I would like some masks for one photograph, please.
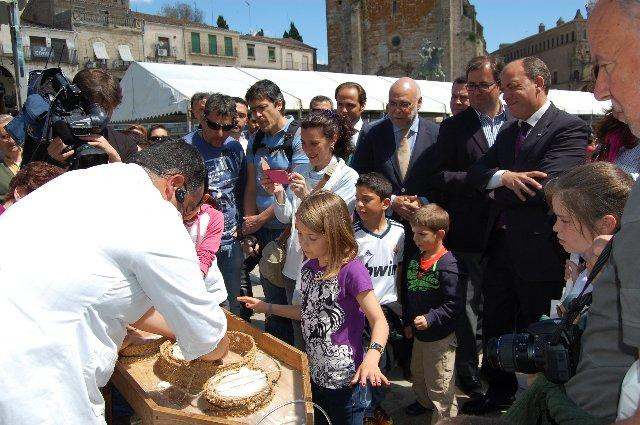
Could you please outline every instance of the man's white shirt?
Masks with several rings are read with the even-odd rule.
[[[191,360],[212,351],[226,332],[226,318],[213,296],[206,291],[194,246],[177,209],[163,198],[145,171],[137,165],[117,163],[66,173],[21,199],[0,217],[0,232],[6,242],[0,245],[0,319],[5,325],[3,334],[6,343],[0,353],[0,409],[0,424],[37,424],[104,424],[104,402],[99,389],[107,383],[112,373],[128,324],[136,322],[152,305],[160,312],[174,333],[186,359]]]

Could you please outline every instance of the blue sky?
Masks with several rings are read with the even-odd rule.
[[[220,13],[224,16],[231,29],[244,33],[248,33],[263,28],[267,36],[281,37],[284,30],[289,28],[289,22],[294,21],[303,38],[305,43],[317,48],[318,63],[327,63],[326,13],[325,12],[325,0],[187,0],[203,10],[206,22],[212,24]],[[497,48],[499,43],[512,42],[536,33],[540,22],[544,22],[547,28],[553,27],[560,16],[566,21],[573,19],[577,9],[582,9],[582,13],[586,17],[584,8],[585,0],[470,0],[476,7],[478,18],[483,27],[489,53]],[[131,9],[146,13],[158,13],[164,3],[173,3],[166,0],[131,0]]]

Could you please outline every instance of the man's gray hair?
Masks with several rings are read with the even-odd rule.
[[[185,187],[190,194],[204,186],[207,179],[207,173],[203,158],[197,149],[182,140],[174,139],[170,139],[163,142],[156,143],[136,153],[130,162],[137,164],[144,168],[147,172],[158,177],[169,176],[175,174],[180,174],[184,176],[185,180]]]
[[[551,83],[551,75],[549,70],[545,62],[540,59],[536,57],[530,56],[522,59],[522,62],[525,73],[529,79],[533,81],[538,76],[542,77],[544,81],[544,89],[546,94],[548,94]]]

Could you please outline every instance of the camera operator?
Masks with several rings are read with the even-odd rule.
[[[73,83],[81,90],[81,96],[86,103],[95,103],[105,110],[109,119],[122,99],[122,93],[118,81],[108,73],[99,69],[84,69],[77,73],[73,79]],[[138,151],[136,140],[132,137],[113,129],[106,128],[101,134],[92,134],[80,137],[81,140],[85,141],[90,145],[101,149],[109,155],[109,162],[126,162]],[[25,144],[24,163],[34,160],[40,160],[60,165],[65,164],[74,154],[74,150],[69,150],[60,138],[56,137],[49,144],[46,151],[41,150],[37,157],[32,157],[38,142],[28,138]]]
[[[105,405],[99,389],[110,379],[128,324],[145,331],[174,336],[186,360],[200,359],[210,361],[222,358],[228,350],[225,316],[216,299],[206,290],[193,242],[185,229],[180,212],[194,209],[203,197],[206,171],[202,157],[195,148],[176,139],[150,146],[136,155],[131,164],[107,164],[65,173],[32,193],[8,209],[0,218],[0,234],[12,243],[0,245],[0,321],[3,325],[3,346],[0,357],[0,424],[104,424]],[[145,314],[152,306],[162,315],[168,328]],[[141,220],[130,220],[134,216],[145,217]]]

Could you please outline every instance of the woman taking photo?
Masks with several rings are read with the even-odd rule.
[[[291,305],[296,282],[300,276],[303,258],[295,226],[295,214],[301,202],[313,191],[323,189],[334,193],[342,198],[347,205],[350,214],[354,212],[356,190],[355,185],[359,174],[344,162],[353,150],[350,140],[354,130],[345,118],[329,110],[313,112],[301,121],[302,148],[309,159],[309,163],[300,165],[288,176],[289,184],[287,188],[280,184],[274,184],[264,172],[261,182],[267,192],[276,196],[275,210],[276,218],[283,223],[291,223],[291,230],[285,244],[286,248],[286,259],[282,270],[287,297],[287,302]],[[297,347],[303,347],[299,324],[294,325],[294,340]]]

